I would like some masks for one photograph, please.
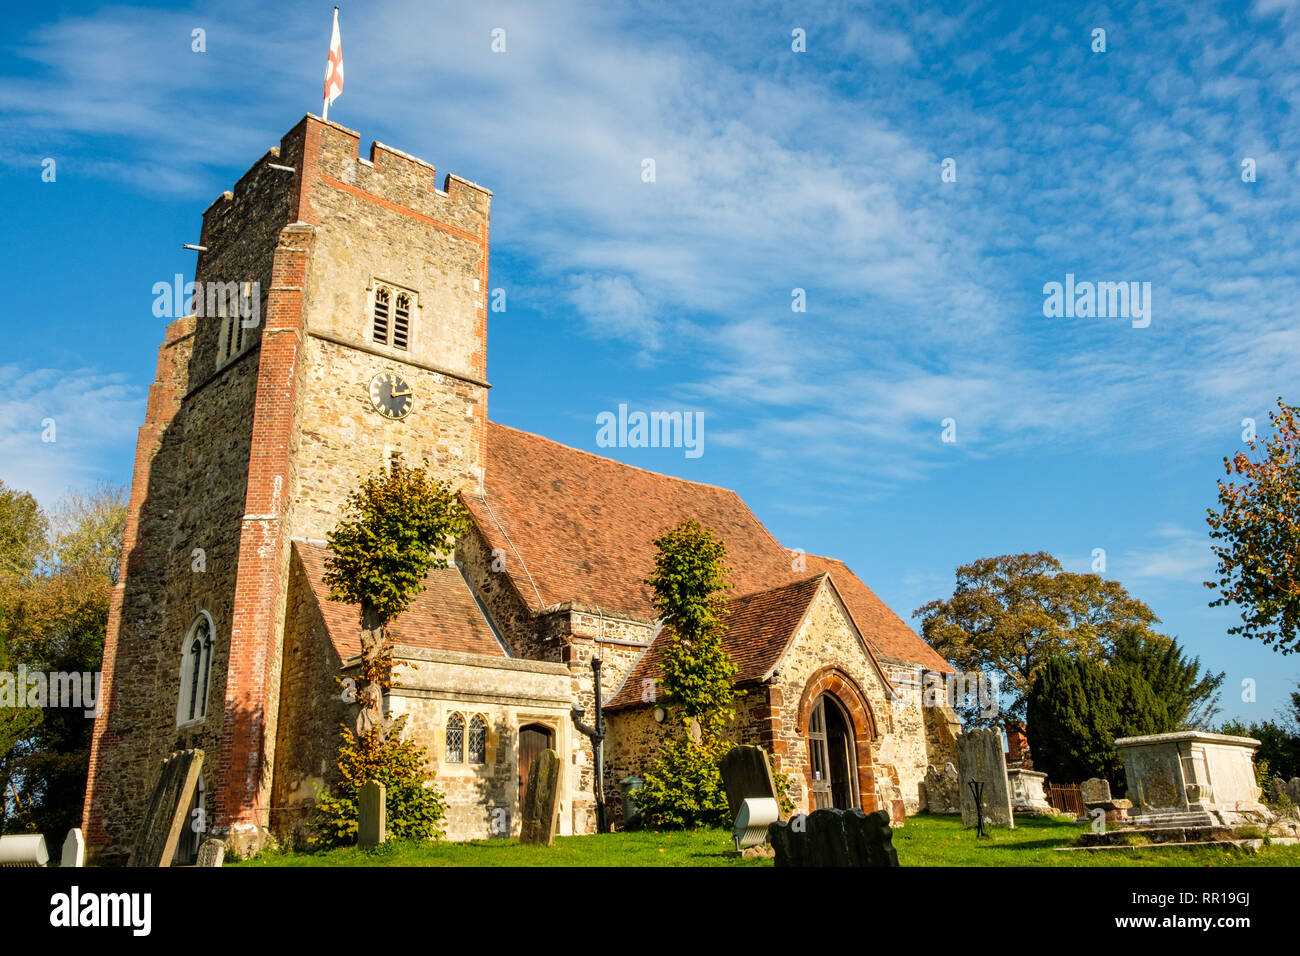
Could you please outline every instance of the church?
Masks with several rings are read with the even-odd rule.
[[[429,753],[431,774],[447,799],[446,837],[458,840],[518,835],[522,788],[535,755],[550,747],[561,757],[558,833],[594,833],[599,790],[617,827],[620,781],[645,771],[666,731],[657,693],[661,648],[648,586],[658,535],[692,516],[725,542],[731,572],[726,641],[741,692],[732,737],[772,753],[799,810],[857,806],[888,811],[895,825],[924,806],[925,768],[954,760],[955,713],[921,693],[927,679],[953,669],[839,560],[786,549],[731,490],[648,472],[488,420],[487,341],[490,190],[420,160],[376,142],[362,159],[359,133],[308,114],[204,212],[195,284],[239,293],[167,325],[137,444],[121,575],[111,605],[83,821],[89,853],[104,864],[125,860],[164,758],[177,749],[201,748],[205,755],[195,815],[237,855],[301,836],[318,790],[330,788],[340,729],[356,712],[338,681],[357,667],[360,645],[356,609],[333,601],[322,581],[329,535],[358,482],[397,453],[458,486],[472,520],[449,568],[429,572],[425,589],[388,631],[399,666],[384,706]],[[599,658],[606,731],[601,788],[592,743],[575,722],[595,720],[594,658]]]

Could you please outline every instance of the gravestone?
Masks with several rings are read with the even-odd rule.
[[[925,800],[925,811],[935,814],[956,814],[961,812],[960,783],[957,769],[952,763],[946,762],[941,769],[933,764],[929,766],[923,783]]]
[[[1092,804],[1103,804],[1111,801],[1111,793],[1109,781],[1099,778],[1091,778],[1080,783],[1081,798],[1085,805]]]
[[[1128,812],[1132,807],[1132,802],[1126,799],[1113,798],[1108,780],[1097,778],[1091,778],[1080,783],[1081,798],[1087,810],[1087,817],[1096,823],[1100,818],[1097,810],[1104,811],[1104,818],[1107,823],[1122,823],[1128,820]]]
[[[973,781],[983,784],[982,803],[984,820],[989,823],[1015,828],[1001,734],[996,729],[984,728],[970,731],[957,736],[955,741],[958,760],[962,820],[965,827],[976,826],[978,818],[974,794],[969,784]]]
[[[43,834],[12,834],[0,837],[0,867],[43,867],[47,865],[49,857]]]
[[[559,757],[553,749],[545,749],[535,758],[530,769],[521,821],[520,844],[525,845],[551,846],[553,839],[560,769]]]
[[[1017,767],[1007,770],[1012,802],[1013,813],[1025,813],[1037,815],[1050,815],[1054,812],[1044,790],[1048,776],[1044,773],[1025,769]]]
[[[778,798],[767,752],[758,746],[743,745],[732,748],[720,761],[720,771],[728,801],[731,819],[735,820],[744,801],[750,798]]]
[[[370,780],[360,788],[358,795],[358,846],[363,849],[371,849],[386,841],[386,789],[384,785]]]
[[[1300,804],[1300,777],[1294,777],[1289,782],[1280,776],[1275,776],[1271,782],[1271,799],[1276,803],[1280,803],[1285,800],[1293,804]]]
[[[74,828],[69,831],[62,848],[61,866],[75,868],[84,866],[85,854],[85,843],[83,834],[80,828]]]
[[[897,855],[892,845],[892,830],[887,812],[882,810],[869,814],[856,808],[848,810],[821,809],[807,816],[800,815],[789,821],[779,821],[769,826],[769,840],[775,852],[774,866],[782,867],[898,867]]]
[[[182,830],[189,821],[189,809],[201,774],[204,752],[200,749],[175,752],[165,759],[150,799],[146,813],[130,855],[128,865],[134,867],[170,867]]]
[[[198,851],[196,867],[220,867],[224,864],[225,845],[223,841],[215,839],[208,839],[203,842]]]

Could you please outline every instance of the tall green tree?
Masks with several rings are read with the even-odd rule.
[[[0,578],[23,579],[35,570],[37,560],[47,546],[48,520],[31,494],[7,487],[0,481]]]
[[[432,569],[446,568],[457,539],[468,529],[468,515],[450,483],[433,479],[425,469],[406,467],[400,455],[394,455],[388,467],[368,476],[347,500],[345,517],[327,537],[330,548],[324,579],[334,598],[358,607],[361,628],[362,666],[357,734],[376,730],[381,741],[388,730],[381,714],[382,692],[390,680],[392,664],[386,628],[424,588],[423,577]]]
[[[1028,731],[1035,769],[1047,773],[1051,780],[1064,785],[1097,776],[1109,780],[1118,794],[1124,791],[1123,768],[1113,741],[1118,738],[1164,732],[1170,729],[1171,721],[1163,704],[1143,678],[1125,669],[1109,668],[1094,660],[1054,655],[1038,670],[1027,701]]]
[[[1109,662],[1113,668],[1126,670],[1144,679],[1167,710],[1171,730],[1184,729],[1208,730],[1218,711],[1219,690],[1225,679],[1225,672],[1214,673],[1203,669],[1198,658],[1188,658],[1175,639],[1134,627],[1125,627],[1117,634],[1109,655]]]
[[[656,539],[657,552],[654,572],[648,580],[662,624],[663,702],[672,716],[673,726],[646,774],[641,799],[643,815],[651,826],[686,827],[726,824],[729,811],[718,764],[729,745],[724,735],[734,716],[734,680],[737,668],[725,650],[725,592],[728,587],[725,544],[692,517]]]
[[[386,467],[368,476],[348,499],[344,517],[327,538],[331,549],[323,579],[336,599],[358,606],[362,650],[357,694],[358,712],[355,728],[343,727],[336,763],[339,781],[333,794],[317,793],[315,846],[332,846],[350,842],[357,834],[359,790],[368,780],[385,785],[388,828],[394,838],[433,839],[439,836],[446,805],[442,794],[429,784],[427,751],[413,742],[401,739],[405,717],[390,722],[382,712],[383,691],[390,686],[393,660],[387,629],[425,587],[423,580],[428,571],[447,567],[457,539],[468,529],[469,517],[451,483],[433,479],[424,468],[407,468],[399,454]]]
[[[958,669],[992,676],[1003,695],[1002,713],[985,718],[991,724],[1025,721],[1028,694],[1037,669],[1055,655],[1102,659],[1124,627],[1134,627],[1145,633],[1158,619],[1146,604],[1132,597],[1119,582],[1088,574],[1066,572],[1051,554],[1039,552],[984,558],[958,568],[956,587],[951,598],[932,601],[917,609],[925,638]]]
[[[0,582],[0,641],[8,650],[9,664],[0,670],[14,670],[20,662],[32,673],[81,675],[80,686],[91,694],[76,707],[53,706],[16,712],[25,726],[0,766],[0,776],[6,776],[11,799],[11,827],[42,832],[52,841],[79,824],[87,774],[94,710],[98,702],[105,632],[111,595],[119,567],[126,513],[125,489],[106,485],[86,494],[70,494],[57,505],[52,521],[41,520],[40,526],[46,538],[38,549],[37,560],[27,559],[27,574]]]
[[[1229,633],[1259,640],[1284,654],[1300,651],[1300,407],[1288,405],[1279,396],[1277,413],[1269,412],[1273,434],[1266,438],[1255,436],[1248,441],[1246,450],[1224,459],[1225,474],[1242,478],[1242,482],[1218,481],[1219,510],[1209,509],[1206,516],[1218,561],[1217,580],[1204,583],[1220,593],[1209,606],[1236,605],[1240,610],[1242,624],[1229,628]]]

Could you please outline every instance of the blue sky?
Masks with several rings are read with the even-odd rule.
[[[880,4],[343,3],[341,7],[346,86],[330,118],[493,189],[491,287],[506,289],[507,311],[489,316],[493,419],[656,470],[735,488],[785,545],[841,557],[901,615],[952,591],[954,567],[982,556],[1044,549],[1081,572],[1099,547],[1116,577],[1207,665],[1228,671],[1224,711],[1250,720],[1271,717],[1300,678],[1300,660],[1225,634],[1235,612],[1207,606],[1213,562],[1204,519],[1224,457],[1240,447],[1243,418],[1265,423],[1278,395],[1299,400],[1300,204],[1300,7],[1292,0],[1216,4]],[[163,322],[152,315],[152,284],[191,270],[202,210],[306,112],[318,112],[332,4],[233,3],[29,6],[7,10],[0,80],[0,270],[10,295],[0,370],[0,481],[33,491],[45,503],[100,480],[127,482]],[[595,416],[618,407],[704,412],[704,455],[688,459],[681,449],[597,449]],[[1044,317],[1043,285],[1077,280],[1151,282],[1152,320]],[[1258,681],[1257,702],[1240,701],[1242,680]],[[42,419],[56,420],[57,442],[41,442]],[[492,29],[505,29],[506,52],[491,52]],[[792,312],[792,289],[805,289],[807,312]],[[41,182],[43,159],[55,159],[56,182]],[[793,29],[805,30],[807,52],[791,51]],[[205,30],[206,52],[192,52],[192,30]],[[955,161],[956,182],[940,181],[944,159]],[[655,159],[655,182],[642,182],[643,159]],[[1244,159],[1255,160],[1256,182],[1242,181]],[[1095,29],[1106,30],[1106,52],[1093,52]],[[941,440],[950,417],[958,440]]]

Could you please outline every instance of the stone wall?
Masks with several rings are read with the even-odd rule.
[[[289,596],[286,609],[279,724],[271,828],[285,842],[300,844],[305,820],[319,788],[328,791],[337,783],[336,759],[342,725],[352,726],[355,708],[345,702],[339,681],[343,663],[331,640],[300,558],[295,554],[291,562]]]
[[[913,741],[889,739],[894,732],[892,708],[884,682],[853,628],[850,617],[831,587],[824,585],[813,601],[806,619],[778,663],[773,684],[778,715],[769,747],[778,755],[778,769],[796,778],[791,792],[799,811],[810,812],[809,790],[813,784],[806,737],[807,714],[821,688],[833,693],[854,719],[861,805],[868,812],[884,808],[876,790],[876,776],[886,774],[881,760],[917,746]],[[860,703],[862,714],[854,714]]]
[[[592,796],[582,785],[581,762],[575,759],[574,742],[579,737],[570,720],[570,675],[566,667],[552,663],[497,658],[413,648],[398,648],[396,657],[403,665],[394,672],[395,683],[388,700],[391,716],[407,715],[406,736],[428,748],[436,783],[447,797],[446,837],[451,840],[483,839],[519,835],[518,734],[521,727],[536,723],[550,729],[565,770],[561,775],[559,795],[560,834],[589,833],[594,823],[589,814]],[[479,764],[447,761],[445,726],[453,712],[462,715],[467,732],[474,715],[482,715],[488,727],[486,762]]]

